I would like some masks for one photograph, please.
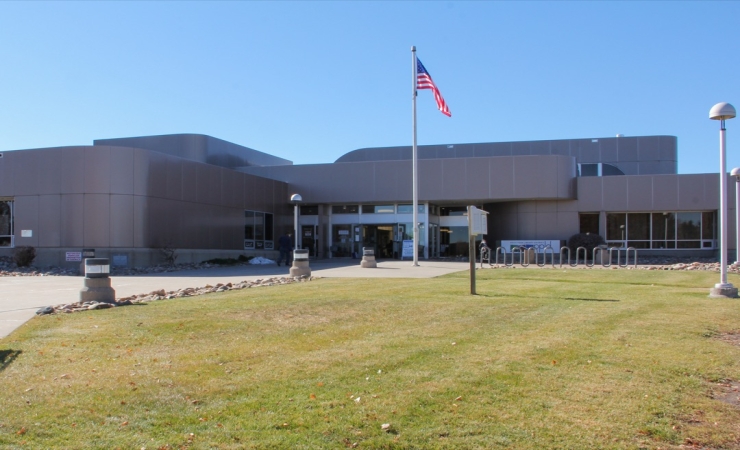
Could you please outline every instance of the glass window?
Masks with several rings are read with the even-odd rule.
[[[362,214],[381,214],[394,213],[395,209],[394,205],[362,205]]]
[[[333,225],[332,230],[332,246],[330,250],[334,257],[351,257],[353,244],[352,237],[352,225]]]
[[[274,237],[274,218],[273,214],[253,211],[245,211],[244,236],[244,249],[272,249]]]
[[[397,212],[400,214],[412,214],[413,212],[413,205],[411,204],[399,204],[397,207]]]
[[[454,226],[448,227],[440,227],[440,255],[444,257],[461,257],[468,256],[469,252],[468,231],[468,227],[464,226],[456,227]]]
[[[12,240],[13,232],[13,216],[12,212],[13,206],[13,201],[5,200],[7,201],[0,201],[0,247],[8,247],[12,246],[13,238]]]
[[[599,226],[599,213],[579,213],[580,233],[600,234]]]
[[[265,220],[264,239],[267,241],[271,241],[274,239],[273,232],[273,214],[267,213],[265,213],[264,218],[265,216]]]
[[[652,249],[662,249],[675,248],[675,213],[663,212],[665,213],[652,213],[651,217],[652,221]]]
[[[300,215],[318,215],[318,205],[302,205],[299,207]]]
[[[677,218],[677,240],[697,240],[701,238],[701,221],[702,213],[698,212],[680,212],[676,214]],[[681,248],[695,248],[693,247],[678,247]]]
[[[607,213],[606,216],[607,224],[606,235],[605,239],[609,241],[622,240],[626,240],[626,213]]]
[[[254,220],[254,215],[255,215],[254,211],[245,211],[245,234],[244,239],[251,240],[255,239]]]
[[[702,239],[707,240],[711,240],[716,239],[717,234],[716,229],[715,212],[702,212]]]
[[[264,240],[264,213],[256,212],[255,215],[254,220],[255,240],[260,241]],[[259,246],[258,244],[258,248],[262,248]]]
[[[440,207],[440,216],[467,216],[467,206],[455,206],[453,207]]]
[[[358,205],[335,205],[333,206],[332,207],[332,214],[356,214],[360,211]]]
[[[627,226],[627,239],[631,241],[634,240],[643,240],[647,241],[650,240],[650,213],[629,213],[627,216],[628,221]]]
[[[593,163],[591,164],[578,164],[579,170],[579,176],[583,177],[590,176],[599,176],[599,167],[597,163]]]
[[[606,163],[602,163],[602,176],[607,176],[624,175],[623,171],[617,167],[611,164]]]

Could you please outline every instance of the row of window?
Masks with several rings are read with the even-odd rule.
[[[696,211],[690,212],[630,213],[606,213],[606,233],[604,237],[609,245],[625,245],[630,247],[646,249],[683,249],[714,248],[717,234],[717,228],[715,212],[704,212]],[[596,234],[600,233],[599,219],[600,213],[580,213],[580,231]]]
[[[244,248],[249,250],[258,249],[274,249],[273,218],[274,214],[254,211],[245,211],[244,242]]]
[[[363,214],[413,214],[413,204],[397,204],[375,205],[367,204],[363,205],[351,204],[349,205],[333,205],[331,208],[332,214],[357,214],[361,212]],[[439,216],[462,216],[467,215],[467,206],[441,207],[430,203],[429,208],[430,215]],[[318,205],[302,205],[299,209],[301,215],[318,215]],[[418,214],[424,214],[426,209],[424,204],[418,204]]]

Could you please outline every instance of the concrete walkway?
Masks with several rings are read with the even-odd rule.
[[[0,339],[4,338],[33,317],[38,309],[49,306],[79,302],[79,293],[83,285],[83,278],[79,276],[32,276],[20,277],[0,277]],[[265,265],[235,266],[183,271],[137,276],[113,276],[111,282],[117,298],[146,293],[161,289],[168,291],[191,287],[202,287],[206,285],[233,283],[249,280],[289,275],[289,266]],[[355,278],[429,278],[469,269],[469,262],[462,262],[419,261],[419,266],[414,267],[411,261],[378,261],[378,267],[373,269],[361,269],[359,260],[332,259],[328,260],[310,261],[312,276],[330,278],[350,277]]]

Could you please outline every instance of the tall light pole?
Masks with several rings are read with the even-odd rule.
[[[725,120],[736,117],[736,110],[730,103],[722,102],[715,105],[710,109],[709,116],[711,120],[720,120],[720,169],[719,171],[720,181],[720,268],[721,276],[720,283],[715,284],[714,288],[710,288],[710,297],[723,298],[738,298],[738,289],[727,281],[727,198],[726,146],[725,139]]]
[[[735,204],[736,212],[736,250],[735,265],[740,264],[740,168],[733,168],[731,172],[731,176],[735,178],[736,184],[735,197],[736,195],[736,206]]]
[[[303,202],[300,194],[293,194],[289,200],[294,204],[294,229],[295,237],[294,235],[295,243],[294,248],[298,250],[298,236],[299,232],[298,227],[299,203]]]

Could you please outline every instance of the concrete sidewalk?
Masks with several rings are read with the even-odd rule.
[[[79,301],[79,293],[83,285],[83,278],[79,276],[21,276],[0,278],[0,338],[4,338],[33,317],[38,309],[48,306],[72,303]],[[111,283],[117,298],[146,293],[161,289],[171,291],[190,287],[194,288],[209,285],[234,283],[272,277],[289,276],[289,267],[268,264],[200,269],[139,276],[111,276]],[[469,269],[469,262],[420,261],[418,266],[414,267],[411,261],[378,261],[378,268],[360,268],[360,260],[326,260],[310,261],[312,276],[331,278],[429,278]]]

